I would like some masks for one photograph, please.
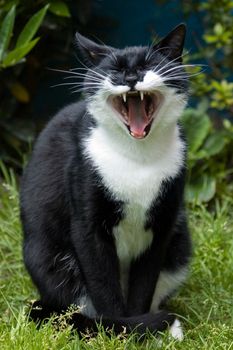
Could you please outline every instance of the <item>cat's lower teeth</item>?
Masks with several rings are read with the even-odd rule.
[[[121,110],[121,113],[124,117],[127,122],[128,120],[128,116],[125,110]]]
[[[134,132],[130,131],[131,136],[135,137],[133,138],[141,139],[145,137],[146,136],[146,132],[144,131],[142,135],[135,134]]]
[[[154,109],[152,105],[149,107],[149,114],[153,114]]]

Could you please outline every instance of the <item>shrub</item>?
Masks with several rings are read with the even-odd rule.
[[[70,11],[67,2],[54,0],[48,1],[45,0],[28,2],[16,0],[9,1],[3,0],[0,3],[0,98],[1,102],[0,111],[0,158],[10,165],[17,169],[21,169],[24,155],[29,149],[30,142],[32,142],[34,135],[32,123],[28,118],[30,105],[34,92],[33,85],[39,82],[41,63],[40,50],[33,54],[35,46],[43,47],[40,40],[49,42],[49,37],[52,32],[62,26],[71,27]],[[47,48],[47,54],[51,56],[51,52]],[[59,37],[67,34],[66,31]]]
[[[203,29],[203,35],[201,38],[195,37],[197,44],[197,52],[187,58],[192,62],[203,60],[207,63],[207,69],[201,72],[192,79],[191,94],[196,97],[198,104],[195,109],[191,108],[185,111],[183,120],[187,135],[189,146],[189,162],[187,194],[187,200],[193,203],[200,202],[208,202],[214,198],[225,196],[231,197],[228,185],[232,183],[233,163],[232,151],[233,147],[233,127],[232,123],[233,105],[233,85],[232,81],[233,55],[233,25],[232,27],[233,3],[231,0],[225,0],[220,3],[216,0],[182,1],[184,13],[187,17],[197,12],[200,24]]]

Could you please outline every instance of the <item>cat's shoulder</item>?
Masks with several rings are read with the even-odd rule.
[[[85,101],[79,101],[68,105],[63,108],[54,116],[50,119],[45,127],[41,132],[38,137],[35,145],[35,149],[43,147],[53,146],[55,147],[61,145],[69,144],[74,141],[74,137],[78,140],[84,131],[84,124],[91,123],[90,118],[87,117],[86,105]]]
[[[70,129],[77,128],[81,125],[85,116],[86,112],[86,105],[85,101],[80,101],[78,102],[72,103],[64,107],[60,110],[51,118],[46,126],[43,131],[45,133],[50,131],[50,129],[51,129],[56,132],[64,132]]]

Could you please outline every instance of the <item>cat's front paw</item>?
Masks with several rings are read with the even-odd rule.
[[[170,326],[169,330],[169,334],[175,339],[181,341],[184,339],[184,336],[182,328],[181,323],[178,319],[175,319],[175,320],[171,326]]]

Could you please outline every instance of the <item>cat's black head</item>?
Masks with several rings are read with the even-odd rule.
[[[129,132],[131,136],[137,139],[141,139],[145,138],[164,116],[168,121],[176,120],[179,116],[185,105],[187,94],[187,78],[182,61],[182,54],[185,37],[186,29],[184,24],[180,24],[158,43],[147,47],[127,47],[124,49],[117,49],[107,46],[97,44],[78,33],[76,35],[78,46],[85,61],[87,69],[84,81],[83,90],[86,94],[88,98],[88,108],[91,114],[96,118],[98,123],[102,124],[108,127],[113,127],[115,122],[117,127]],[[171,113],[169,117],[163,115]]]

